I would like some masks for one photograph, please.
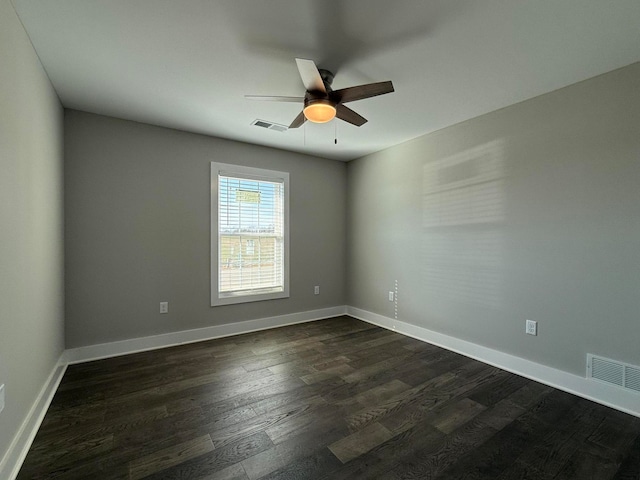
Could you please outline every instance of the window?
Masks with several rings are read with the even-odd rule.
[[[289,297],[288,261],[289,253],[288,197],[289,193],[289,173],[211,162],[211,302],[212,306]]]

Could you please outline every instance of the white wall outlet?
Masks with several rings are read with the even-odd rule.
[[[526,326],[525,330],[526,334],[537,336],[537,321],[529,320],[527,318],[526,322]]]
[[[160,313],[163,314],[168,313],[168,302],[160,302]]]
[[[320,293],[320,286],[314,286],[314,293],[315,295],[319,295]]]
[[[0,411],[1,413],[5,406],[5,385],[3,384],[1,385],[0,386]]]
[[[394,300],[394,293],[393,291],[389,291],[388,294],[388,300],[391,302],[395,301]]]

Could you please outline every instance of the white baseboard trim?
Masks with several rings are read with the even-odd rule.
[[[66,370],[66,364],[61,356],[59,363],[54,368],[39,393],[28,414],[14,438],[5,455],[0,462],[0,478],[5,479],[14,480],[17,476],[21,467],[54,396]]]
[[[346,314],[347,306],[337,306],[328,308],[282,315],[195,329],[175,332],[94,345],[80,347],[65,350],[64,359],[66,363],[72,364],[152,350],[168,347],[252,332],[335,317]]]
[[[353,307],[347,306],[347,315],[367,322],[461,354],[499,368],[547,385],[576,395],[635,416],[640,418],[640,396],[634,392],[628,392],[618,387],[612,386],[547,366],[509,354],[436,332],[428,329]]]

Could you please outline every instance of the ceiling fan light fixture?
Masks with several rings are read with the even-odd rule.
[[[313,99],[305,102],[304,113],[305,117],[310,121],[316,123],[325,123],[331,121],[336,115],[336,109],[334,103],[326,99]]]

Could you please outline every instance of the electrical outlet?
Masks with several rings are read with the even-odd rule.
[[[391,302],[395,301],[394,300],[394,293],[393,291],[389,291],[388,294],[388,300]]]
[[[526,323],[526,327],[525,332],[530,335],[537,336],[537,321],[529,320],[527,318]]]
[[[168,313],[168,302],[160,302],[160,312],[161,314],[165,314]]]
[[[5,385],[3,384],[1,385],[0,386],[0,411],[1,413],[5,406]]]
[[[314,293],[315,295],[319,295],[320,293],[320,286],[315,286],[314,289]]]

